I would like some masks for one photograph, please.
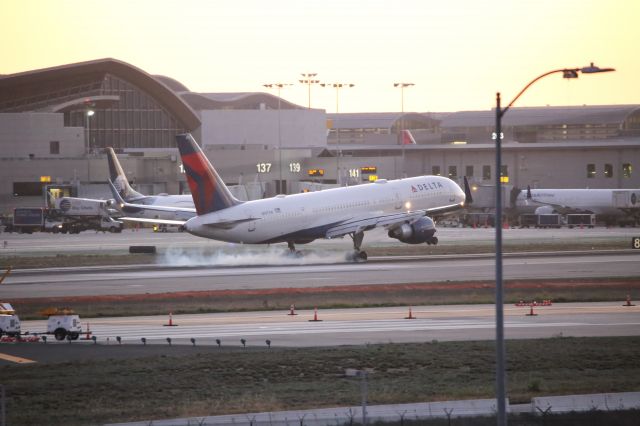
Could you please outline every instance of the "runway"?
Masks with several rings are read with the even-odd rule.
[[[30,235],[22,234],[0,233],[0,256],[44,255],[61,254],[104,254],[127,253],[129,245],[155,245],[161,254],[173,248],[202,250],[239,247],[239,245],[220,242],[197,237],[186,233],[173,232],[169,233],[154,233],[149,228],[134,232],[129,229],[119,234],[99,233],[88,231],[73,235],[67,234],[35,233]],[[631,236],[640,236],[640,230],[625,228],[605,228],[599,227],[591,229],[503,229],[503,239],[506,245],[511,242],[520,243],[561,242],[583,241],[591,243],[594,249],[598,249],[601,242],[615,242],[620,244],[620,248],[631,248]],[[496,232],[490,228],[451,228],[437,227],[439,246],[493,244]],[[371,247],[404,246],[396,240],[390,239],[384,229],[374,229],[366,233],[363,244],[365,250]],[[313,250],[321,250],[325,249],[346,251],[352,246],[349,238],[330,240],[317,240],[303,247]],[[275,245],[286,249],[285,244]]]
[[[16,271],[7,278],[0,289],[0,295],[6,300],[39,297],[49,297],[159,293],[179,291],[195,291],[236,289],[301,288],[343,285],[492,280],[495,276],[495,262],[492,256],[463,255],[459,256],[433,256],[410,260],[398,261],[387,257],[364,263],[236,267],[187,267],[179,268],[156,265],[120,269],[108,267],[100,268],[66,268],[58,270],[28,271]],[[567,255],[549,254],[527,254],[504,258],[504,279],[623,277],[640,276],[640,251],[629,251],[623,253],[594,255],[578,254]]]
[[[172,344],[191,344],[190,339],[194,337],[197,345],[215,345],[218,338],[223,346],[241,346],[241,339],[245,339],[247,346],[266,346],[266,339],[270,340],[272,346],[291,347],[333,346],[338,345],[465,340],[490,340],[495,338],[494,305],[456,305],[452,306],[421,306],[412,308],[412,315],[417,319],[406,319],[409,310],[404,307],[324,310],[317,312],[318,322],[308,321],[314,318],[313,311],[298,311],[296,316],[287,315],[288,311],[186,315],[174,315],[172,320],[177,326],[167,328],[168,316],[158,316],[115,318],[96,318],[83,321],[83,329],[89,328],[101,344],[116,344],[116,337],[120,336],[122,344],[141,344],[141,338],[146,338],[148,344],[167,344],[167,337],[172,338]],[[620,303],[603,302],[599,303],[571,303],[535,308],[536,316],[525,316],[530,311],[528,307],[505,306],[505,335],[509,339],[581,336],[640,336],[640,307],[622,307]],[[23,331],[39,332],[46,327],[46,321],[23,321]]]

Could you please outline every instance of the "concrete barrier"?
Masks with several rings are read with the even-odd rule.
[[[156,246],[129,246],[129,253],[136,254],[141,254],[139,253],[146,254],[155,254],[156,252]]]
[[[153,426],[180,426],[196,424],[201,424],[221,426],[241,425],[266,426],[290,426],[303,424],[307,426],[334,426],[338,424],[348,424],[350,420],[360,423],[362,419],[362,406],[357,406],[320,409],[240,414],[217,416],[163,420],[153,420]],[[437,402],[367,406],[367,422],[384,421],[398,421],[401,417],[407,420],[414,420],[430,418],[438,418],[472,416],[490,416],[496,413],[496,404],[495,399],[444,401]],[[109,425],[112,426],[148,426],[150,422],[137,422]]]
[[[531,404],[533,413],[549,412],[550,413],[559,413],[575,411],[583,411],[598,410],[605,411],[609,410],[640,409],[640,392],[628,392],[624,393],[596,394],[543,397],[533,398]]]

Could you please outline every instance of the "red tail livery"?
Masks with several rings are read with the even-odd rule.
[[[176,136],[177,145],[181,155],[184,168],[193,198],[197,214],[202,215],[224,209],[242,203],[231,195],[231,193],[193,138],[190,134],[181,134]]]

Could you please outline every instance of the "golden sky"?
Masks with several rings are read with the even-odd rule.
[[[323,83],[353,83],[357,86],[340,91],[339,112],[384,112],[401,110],[400,90],[393,87],[393,82],[410,82],[416,85],[404,91],[404,111],[430,112],[488,109],[494,106],[496,90],[501,92],[505,103],[536,76],[552,69],[587,66],[591,61],[602,67],[616,67],[615,73],[581,76],[576,80],[563,80],[559,74],[547,77],[531,87],[515,106],[606,104],[640,104],[640,0],[318,0],[237,0],[233,1],[91,0],[3,0],[0,7],[0,75],[107,57],[123,60],[149,73],[167,75],[197,92],[241,92],[264,91],[263,83],[296,83],[282,92],[282,98],[307,106],[307,88],[297,82],[302,72],[315,72]],[[314,86],[311,97],[312,107],[336,112],[336,90]]]

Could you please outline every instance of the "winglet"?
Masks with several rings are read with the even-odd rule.
[[[119,205],[121,209],[123,207],[127,204],[126,202],[122,197],[112,181],[109,178],[109,184],[111,192],[114,198],[115,203]]]
[[[200,215],[224,209],[241,203],[231,193],[192,136],[189,133],[176,135],[176,140],[193,199],[197,214]]]
[[[119,161],[112,147],[107,147],[107,154],[110,176],[110,181],[124,200],[129,201],[145,197],[144,195],[136,191],[131,187]]]
[[[466,176],[464,176],[464,185],[465,201],[465,205],[469,205],[473,203],[473,198],[471,193],[471,189]]]

